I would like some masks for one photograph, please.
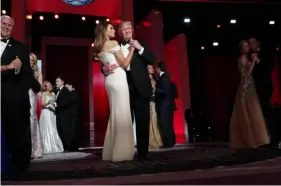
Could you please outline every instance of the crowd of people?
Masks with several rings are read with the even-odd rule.
[[[146,44],[133,38],[133,28],[131,22],[125,21],[120,24],[118,31],[122,39],[120,44],[115,39],[115,28],[109,21],[100,21],[95,30],[94,54],[98,57],[101,63],[101,71],[105,76],[105,85],[110,105],[110,115],[103,146],[102,159],[112,161],[126,161],[134,159],[135,147],[133,122],[136,128],[136,146],[139,160],[147,159],[149,148],[172,148],[175,144],[175,134],[173,126],[173,116],[176,109],[175,100],[178,96],[176,85],[171,81],[164,62],[155,63],[154,56]],[[74,151],[78,150],[76,129],[78,120],[78,95],[70,83],[65,85],[62,77],[56,78],[56,89],[54,89],[50,81],[43,81],[42,75],[38,70],[36,54],[28,53],[27,46],[12,38],[11,34],[14,22],[10,16],[1,16],[1,99],[2,159],[10,155],[13,163],[23,172],[27,169],[31,158],[39,158],[49,153]],[[273,62],[261,48],[256,38],[252,38],[248,41],[241,41],[240,46],[241,55],[238,61],[238,68],[240,72],[241,82],[239,86],[230,124],[230,148],[255,148],[276,142],[273,133],[270,107],[270,99],[272,92],[272,85],[271,74]],[[42,109],[39,120],[36,111],[38,93],[40,93]],[[3,172],[3,163],[0,171]]]
[[[37,66],[37,58],[35,54],[28,52],[27,46],[17,41],[11,37],[12,30],[14,23],[12,18],[6,15],[1,17],[1,131],[1,149],[2,161],[1,172],[7,172],[8,168],[13,171],[15,170],[24,171],[28,168],[31,158],[41,158],[44,154],[74,151],[78,150],[77,135],[78,111],[78,95],[71,84],[64,85],[64,80],[60,77],[56,78],[56,88],[53,89],[52,84],[48,81],[43,82],[43,77]],[[42,107],[39,120],[37,114],[37,104],[38,94],[41,98],[40,102]],[[10,163],[10,157],[12,160]]]

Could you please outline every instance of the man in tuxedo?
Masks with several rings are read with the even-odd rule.
[[[22,43],[12,38],[11,35],[14,23],[13,19],[8,16],[1,16],[1,88],[1,118],[3,122],[3,130],[6,137],[7,145],[9,151],[12,157],[13,162],[19,167],[21,171],[25,171],[28,167],[31,157],[31,147],[30,124],[30,105],[28,92],[31,87],[37,93],[40,89],[40,85],[33,75],[29,62],[29,56],[28,47]]]
[[[271,144],[276,145],[272,143],[276,143],[275,138],[276,138],[275,133],[273,129],[274,124],[273,123],[272,109],[271,102],[271,98],[273,89],[272,76],[272,72],[274,63],[274,59],[273,56],[270,51],[266,51],[266,48],[261,49],[259,41],[254,37],[253,37],[249,39],[250,47],[251,47],[250,56],[256,63],[252,73],[252,75],[255,81],[255,85],[259,100],[263,113],[266,122],[272,139]],[[257,56],[256,59],[253,59],[253,56]],[[257,53],[257,55],[252,55],[253,53]]]
[[[70,92],[64,85],[64,81],[61,77],[57,77],[56,80],[56,89],[57,87],[56,96],[56,100],[55,104],[56,110],[56,119],[58,132],[63,144],[65,152],[72,151],[71,139],[72,135],[71,133],[72,129],[71,122],[72,124],[71,117],[71,106],[70,108],[71,102],[71,96]]]
[[[77,91],[76,91],[71,83],[69,83],[64,86],[70,91],[71,104],[70,102],[70,114],[72,123],[71,124],[72,129],[71,132],[71,141],[72,147],[71,145],[72,150],[78,150],[78,137],[79,131],[80,131],[78,126],[79,110],[79,100]]]
[[[120,43],[122,52],[125,57],[129,54],[129,47],[133,47],[136,49],[131,61],[130,65],[126,69],[127,78],[130,94],[130,99],[132,119],[135,117],[138,157],[140,160],[145,159],[148,152],[149,142],[150,111],[150,98],[152,94],[152,88],[149,77],[147,69],[147,64],[154,65],[154,57],[152,53],[149,49],[144,42],[140,42],[133,39],[133,30],[132,23],[128,21],[125,21],[120,24],[119,29],[119,33],[122,39],[121,44]],[[109,66],[102,66],[102,72],[106,74],[112,72],[110,71],[117,67],[114,65]]]
[[[171,84],[170,77],[168,73],[166,73],[166,64],[163,62],[159,62],[157,65],[156,70],[159,77],[156,83],[155,93],[156,103],[156,110],[159,118],[159,122],[162,133],[164,145],[163,147],[166,148],[170,148],[174,146],[175,142],[175,135],[173,125],[173,114],[174,110],[173,105],[173,99],[171,89]]]

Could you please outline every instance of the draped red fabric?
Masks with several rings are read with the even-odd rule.
[[[200,98],[202,100],[200,105],[200,109],[205,117],[209,122],[211,126],[212,136],[213,140],[223,140],[227,139],[228,133],[228,128],[229,122],[232,112],[232,107],[235,99],[236,93],[237,88],[239,84],[239,76],[237,68],[237,57],[227,56],[207,56],[204,60],[200,66],[197,77],[197,83],[202,86],[198,86],[198,91],[205,92]],[[276,56],[275,61],[275,66],[272,75],[273,82],[274,88],[272,98],[272,103],[280,103],[281,98],[280,89],[280,68]]]
[[[95,146],[103,146],[104,139],[107,126],[108,122],[109,114],[110,114],[109,107],[108,95],[107,95],[105,87],[105,76],[101,73],[100,68],[100,62],[98,61],[92,61],[92,66],[93,82],[92,80],[93,86],[93,97],[94,113],[95,122],[94,126],[95,136]]]
[[[276,104],[276,103],[280,105],[281,103],[281,64],[278,62],[281,61],[281,57],[275,57],[274,66],[274,68],[272,72],[272,79],[274,87],[273,89],[272,100],[272,104]]]
[[[178,91],[178,95],[179,97],[176,101],[176,105],[177,109],[174,116],[174,128],[176,136],[176,143],[186,143],[185,124],[184,114],[184,110],[190,108],[190,98],[189,75],[189,68],[188,63],[186,43],[186,39],[184,35],[180,35],[169,41],[165,46],[165,50],[164,50],[166,66],[167,66],[167,71],[170,75],[171,81],[175,83],[177,87]]]
[[[84,136],[83,142],[87,144],[88,143],[89,133],[89,96],[88,63],[88,47],[78,46],[67,46],[47,45],[46,50],[46,55],[47,57],[45,63],[47,64],[45,68],[46,75],[46,79],[52,83],[55,89],[55,80],[57,76],[61,76],[65,81],[66,84],[71,82],[79,95],[80,106],[82,118],[82,122],[81,120],[79,124],[83,125],[83,138]]]

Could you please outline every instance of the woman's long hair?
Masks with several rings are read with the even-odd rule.
[[[106,40],[106,38],[105,33],[108,27],[108,25],[112,25],[112,23],[107,21],[100,21],[96,28],[95,27],[95,32],[94,49],[94,55],[97,56],[98,52],[99,54]]]
[[[30,67],[35,71],[33,72],[39,71],[37,63],[38,58],[37,57],[34,53],[30,53],[29,56],[32,58],[29,60],[33,61],[33,65]]]
[[[50,83],[51,85],[50,81],[45,81],[44,80],[43,85],[41,89],[42,92],[46,92],[47,90],[47,84]]]

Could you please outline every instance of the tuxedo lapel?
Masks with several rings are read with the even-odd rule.
[[[1,58],[1,62],[2,60],[4,62],[6,57],[10,55],[9,54],[12,50],[13,52],[13,42],[14,44],[12,37],[7,44],[6,48],[5,49],[2,54]]]

